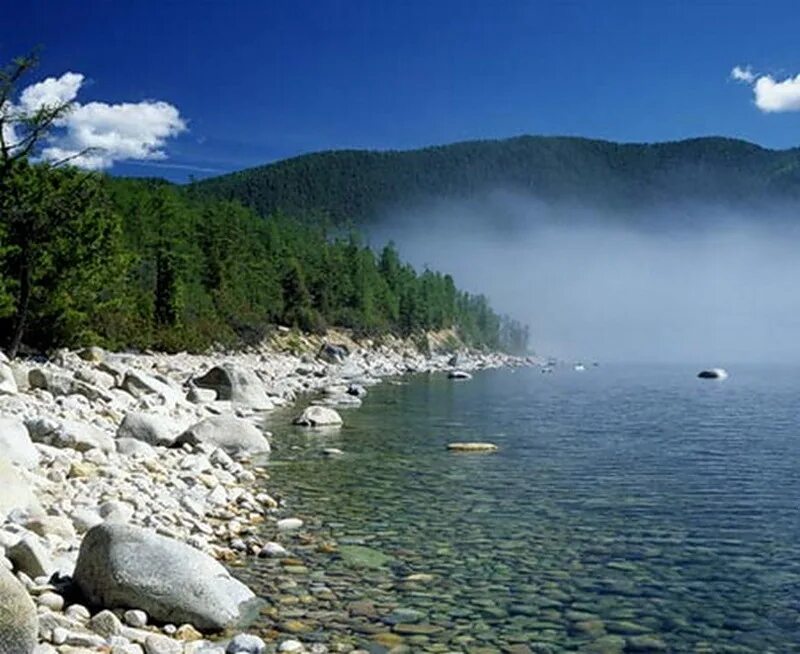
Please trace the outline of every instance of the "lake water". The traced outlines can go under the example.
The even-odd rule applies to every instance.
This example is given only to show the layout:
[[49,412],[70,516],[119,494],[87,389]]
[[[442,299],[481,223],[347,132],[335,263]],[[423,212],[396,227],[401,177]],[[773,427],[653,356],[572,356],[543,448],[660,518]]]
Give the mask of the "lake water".
[[[279,489],[291,512],[308,521],[304,533],[279,536],[296,560],[256,560],[242,575],[268,597],[264,628],[345,649],[355,645],[372,651],[453,652],[800,652],[800,369],[735,367],[726,381],[699,381],[692,367],[599,367],[580,373],[566,369],[547,376],[536,369],[484,371],[468,382],[454,382],[437,375],[372,387],[362,409],[342,412],[347,426],[338,432],[314,432],[287,427],[282,417],[275,418],[270,489]],[[495,455],[448,454],[445,444],[456,441],[492,441],[501,448]],[[340,458],[325,458],[323,449],[333,447],[345,451]]]

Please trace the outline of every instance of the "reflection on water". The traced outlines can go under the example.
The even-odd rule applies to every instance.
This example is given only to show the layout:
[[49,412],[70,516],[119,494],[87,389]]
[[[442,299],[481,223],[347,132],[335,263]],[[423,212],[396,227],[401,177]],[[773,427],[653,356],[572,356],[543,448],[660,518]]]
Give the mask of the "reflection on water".
[[[606,368],[542,375],[536,370],[483,372],[467,383],[455,383],[437,376],[373,388],[362,410],[345,412],[346,429],[318,434],[291,428],[276,417],[271,489],[279,488],[294,513],[308,520],[309,532],[280,537],[295,559],[254,561],[244,574],[272,603],[264,624],[305,639],[367,647],[370,651],[493,652],[800,652],[800,558],[799,371],[790,368],[736,369],[725,383],[696,380],[696,369],[677,367]],[[501,446],[493,455],[459,455],[446,452],[446,442],[488,440]],[[343,449],[341,458],[324,457],[324,448]]]

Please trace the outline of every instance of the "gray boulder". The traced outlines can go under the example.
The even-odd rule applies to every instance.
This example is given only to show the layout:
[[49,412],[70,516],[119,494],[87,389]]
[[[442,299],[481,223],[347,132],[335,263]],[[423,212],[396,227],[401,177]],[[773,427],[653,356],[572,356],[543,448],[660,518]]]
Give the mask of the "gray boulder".
[[92,384],[73,377],[63,372],[42,368],[35,368],[29,371],[28,377],[30,388],[47,390],[55,396],[79,394],[92,401],[102,400],[107,401],[111,399],[106,391]]
[[197,404],[204,404],[216,401],[217,399],[217,393],[215,390],[206,388],[199,388],[192,385],[187,393],[186,399],[190,402]]
[[32,515],[42,515],[43,511],[28,483],[14,466],[4,458],[0,458],[0,524],[12,510],[20,510]]
[[38,633],[38,619],[35,605],[22,584],[8,571],[0,565],[0,654],[30,654],[36,649]]
[[96,346],[89,346],[78,351],[77,354],[80,359],[89,362],[98,363],[103,361],[105,357],[105,352],[100,348]]
[[128,370],[125,375],[121,385],[121,387],[137,399],[149,395],[155,395],[159,397],[165,405],[172,406],[183,402],[183,398],[182,393],[166,383],[149,374],[136,370]]
[[26,426],[31,438],[34,442],[61,448],[70,448],[81,452],[85,452],[92,449],[99,449],[105,452],[113,452],[115,448],[114,439],[104,431],[93,425],[71,420],[61,420],[45,417],[38,417],[26,420]]
[[249,407],[256,410],[269,410],[273,408],[273,404],[266,395],[262,382],[254,372],[246,367],[231,363],[224,363],[211,369],[202,376],[193,380],[196,387],[216,391],[218,400],[226,400]]
[[225,650],[226,654],[264,654],[267,648],[265,643],[260,637],[249,634],[238,634],[232,638]]
[[177,438],[175,445],[206,443],[214,445],[220,448],[230,455],[235,456],[268,453],[271,447],[264,433],[248,421],[231,415],[221,415],[207,418],[192,426]]
[[32,578],[45,576],[49,577],[57,570],[48,552],[34,535],[26,535],[6,551],[6,556],[14,566],[15,570],[20,571]]
[[75,372],[75,379],[88,383],[98,388],[109,389],[113,387],[116,383],[116,378],[111,374],[95,368],[88,368],[84,369],[81,369]]
[[94,605],[106,608],[136,608],[144,611],[155,620],[177,624],[188,623],[203,631],[217,631],[233,625],[241,620],[247,603],[254,600],[254,595],[245,585],[233,578],[223,566],[211,557],[185,544],[139,527],[118,523],[104,523],[91,529],[83,539],[74,575],[74,581],[87,600]]
[[116,438],[116,445],[117,451],[120,455],[135,457],[143,459],[151,459],[158,456],[157,452],[148,444],[142,441],[130,438]]
[[184,428],[165,417],[149,413],[139,412],[131,412],[126,414],[116,433],[117,439],[126,438],[136,439],[150,445],[165,446],[171,446]]
[[294,421],[295,425],[311,427],[334,426],[341,425],[343,421],[340,415],[334,410],[330,408],[322,406],[313,405],[306,408]]
[[0,450],[5,458],[22,467],[29,469],[35,468],[39,465],[40,457],[32,442],[25,424],[19,418],[12,418],[0,417]]
[[0,363],[0,395],[7,394],[15,394],[18,392],[18,388],[12,368],[7,363]]
[[330,343],[324,343],[321,347],[317,355],[317,358],[326,363],[333,364],[340,364],[344,362],[349,355],[349,350],[347,346]]

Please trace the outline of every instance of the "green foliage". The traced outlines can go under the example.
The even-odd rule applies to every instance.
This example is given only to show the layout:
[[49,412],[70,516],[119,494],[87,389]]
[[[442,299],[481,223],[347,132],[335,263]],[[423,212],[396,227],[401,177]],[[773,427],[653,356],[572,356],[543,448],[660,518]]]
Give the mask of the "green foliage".
[[563,200],[599,208],[627,209],[667,202],[673,207],[677,197],[681,202],[704,201],[710,205],[747,206],[780,198],[797,200],[800,195],[800,148],[774,152],[743,141],[721,138],[704,138],[657,144],[624,144],[580,138],[525,136],[499,141],[475,141],[409,151],[366,151],[344,150],[310,154],[202,181],[196,184],[195,193],[240,201],[265,216],[279,209],[299,217],[327,216],[334,225],[365,224],[378,218],[385,210],[416,206],[429,199],[452,198],[463,199],[498,189],[531,193],[544,200]]
[[[24,342],[37,348],[95,342],[112,347],[201,350],[213,344],[235,345],[261,340],[271,324],[280,323],[309,332],[321,332],[329,326],[347,327],[363,335],[400,334],[413,337],[427,331],[454,327],[469,345],[500,348],[507,337],[485,299],[458,291],[451,277],[427,270],[420,274],[402,262],[394,246],[388,245],[378,256],[353,234],[332,238],[323,226],[297,221],[277,212],[266,219],[232,201],[211,199],[156,180],[111,179],[68,169],[59,170],[19,164],[7,194],[0,229],[0,290],[4,289],[6,324],[13,325],[18,309],[23,243],[27,247],[34,293]],[[25,214],[24,222],[9,218]]]
[[12,338],[24,316],[24,333],[27,344],[39,347],[55,342],[68,345],[95,338],[98,326],[92,318],[117,305],[121,288],[118,282],[119,267],[124,268],[124,253],[119,249],[120,219],[110,204],[103,178],[73,169],[56,170],[44,165],[32,166],[23,161],[15,164],[3,181],[0,198],[0,283],[4,296],[0,333]]

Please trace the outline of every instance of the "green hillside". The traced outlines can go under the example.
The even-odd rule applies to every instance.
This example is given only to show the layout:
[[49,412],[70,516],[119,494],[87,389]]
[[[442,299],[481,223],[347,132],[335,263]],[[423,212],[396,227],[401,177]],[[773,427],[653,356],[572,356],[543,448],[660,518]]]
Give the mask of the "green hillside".
[[494,189],[531,193],[545,200],[566,200],[601,207],[620,209],[678,201],[704,201],[741,207],[743,203],[755,206],[777,198],[790,201],[800,199],[800,149],[774,151],[740,140],[712,137],[657,144],[624,144],[582,138],[526,136],[504,140],[467,142],[408,151],[387,151],[341,150],[310,154],[198,182],[198,191],[222,198],[239,200],[265,216],[279,209],[293,215],[326,215],[336,224],[350,223],[363,224],[374,220],[386,210],[407,207],[432,198],[467,198]]

